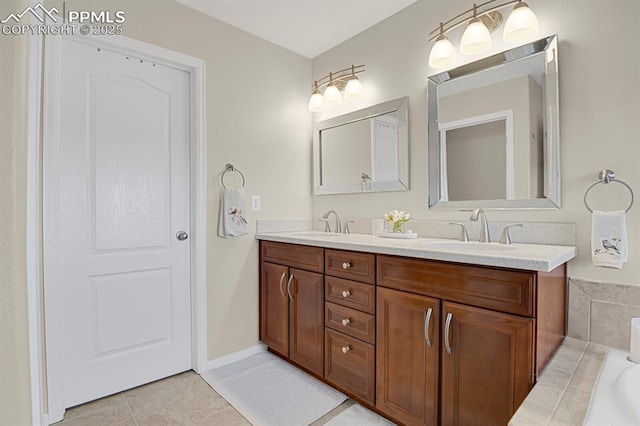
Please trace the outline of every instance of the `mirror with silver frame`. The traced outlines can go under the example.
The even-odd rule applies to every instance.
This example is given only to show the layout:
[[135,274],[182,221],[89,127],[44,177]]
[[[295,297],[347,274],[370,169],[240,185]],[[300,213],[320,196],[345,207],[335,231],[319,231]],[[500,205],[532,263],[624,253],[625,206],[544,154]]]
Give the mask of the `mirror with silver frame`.
[[428,150],[429,172],[429,208],[439,209],[464,210],[482,207],[486,209],[560,208],[560,163],[558,93],[558,41],[554,35],[428,78]]
[[314,149],[314,194],[336,194],[409,190],[408,97],[403,97],[343,115],[318,122],[314,127],[313,141]]

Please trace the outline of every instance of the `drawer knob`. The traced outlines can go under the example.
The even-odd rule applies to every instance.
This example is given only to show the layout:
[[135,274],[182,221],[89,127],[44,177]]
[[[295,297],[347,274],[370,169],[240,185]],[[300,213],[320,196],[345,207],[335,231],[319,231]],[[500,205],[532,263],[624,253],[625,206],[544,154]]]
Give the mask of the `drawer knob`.
[[342,268],[346,270],[347,269],[348,269],[352,266],[350,262],[345,262],[342,264]]
[[346,290],[342,292],[343,299],[344,298],[348,298],[351,294],[352,293],[348,290]]
[[347,326],[350,322],[350,319],[346,318],[345,319],[341,319],[343,320],[341,321],[343,325],[343,326]]
[[344,354],[348,353],[351,349],[349,345],[345,346],[343,346],[342,349],[342,353]]

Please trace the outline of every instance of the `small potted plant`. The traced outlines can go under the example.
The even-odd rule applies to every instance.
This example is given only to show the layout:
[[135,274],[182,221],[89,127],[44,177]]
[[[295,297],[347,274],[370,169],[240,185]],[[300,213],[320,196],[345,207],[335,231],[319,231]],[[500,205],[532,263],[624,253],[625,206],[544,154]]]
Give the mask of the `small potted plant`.
[[383,216],[386,221],[392,224],[392,233],[402,233],[402,225],[407,222],[410,218],[410,214],[403,211],[393,210]]

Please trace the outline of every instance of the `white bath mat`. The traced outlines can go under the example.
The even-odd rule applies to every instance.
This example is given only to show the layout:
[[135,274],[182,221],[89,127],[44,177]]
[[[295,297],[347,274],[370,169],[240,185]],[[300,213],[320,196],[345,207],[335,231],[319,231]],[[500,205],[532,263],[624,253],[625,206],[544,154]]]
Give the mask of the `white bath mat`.
[[255,426],[306,426],[330,411],[346,400],[346,396],[268,352],[263,352],[233,363],[210,370],[202,374],[202,378],[248,420]]
[[367,409],[360,405],[356,404],[350,407],[323,425],[326,426],[388,426],[395,425],[395,424],[381,416]]

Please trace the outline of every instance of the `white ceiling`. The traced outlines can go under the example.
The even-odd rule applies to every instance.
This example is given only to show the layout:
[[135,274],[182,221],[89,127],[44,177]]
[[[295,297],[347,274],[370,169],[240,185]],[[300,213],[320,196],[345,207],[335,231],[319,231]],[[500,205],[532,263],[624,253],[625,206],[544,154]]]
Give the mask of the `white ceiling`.
[[236,0],[177,0],[177,1],[243,30],[309,58],[313,58],[383,20],[408,6],[418,0]]

